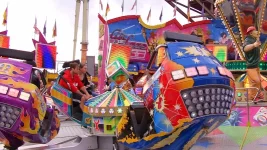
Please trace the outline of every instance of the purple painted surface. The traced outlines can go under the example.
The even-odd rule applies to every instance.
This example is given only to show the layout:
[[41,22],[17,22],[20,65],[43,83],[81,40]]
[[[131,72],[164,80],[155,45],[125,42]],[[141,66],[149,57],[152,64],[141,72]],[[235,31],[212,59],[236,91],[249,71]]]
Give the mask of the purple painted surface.
[[1,59],[0,57],[0,78],[3,77],[8,76],[14,78],[12,79],[17,79],[25,82],[29,82],[31,75],[31,71],[32,67],[31,65],[16,61],[8,59]]
[[[29,87],[30,89],[23,91],[31,95],[28,99],[22,99],[21,96],[22,89],[32,85],[29,82],[31,76],[32,68],[33,66],[12,60],[6,59],[0,59],[0,77],[1,81],[0,86],[1,86],[0,103],[0,113],[1,117],[0,124],[0,141],[4,143],[6,146],[10,146],[16,148],[20,146],[24,143],[22,139],[23,139],[29,142],[40,143],[46,143],[56,136],[59,130],[60,123],[54,108],[46,107],[46,102],[43,95],[42,95],[37,87]],[[47,116],[52,116],[52,120],[42,120],[42,116],[37,113],[42,113],[50,114]],[[45,123],[51,126],[47,128],[42,132],[42,127]],[[43,132],[48,132],[48,136],[44,136]],[[13,90],[14,94],[10,94],[11,87]],[[2,119],[6,117],[8,119],[5,121]],[[20,113],[15,113],[18,109]],[[14,92],[14,91],[18,90],[19,92]],[[11,124],[8,127],[7,124]],[[17,118],[12,117],[16,116]],[[12,120],[12,123],[9,122]],[[16,135],[15,137],[12,135]],[[5,107],[5,109],[2,108]]]
[[0,32],[0,35],[7,35],[8,31],[9,30],[5,30],[5,31]]

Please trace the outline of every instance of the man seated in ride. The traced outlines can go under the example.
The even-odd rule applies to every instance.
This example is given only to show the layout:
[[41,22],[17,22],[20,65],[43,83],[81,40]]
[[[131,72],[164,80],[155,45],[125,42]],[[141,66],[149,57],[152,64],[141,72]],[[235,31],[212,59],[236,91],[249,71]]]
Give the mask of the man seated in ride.
[[[63,87],[72,91],[73,95],[73,99],[78,100],[78,103],[77,101],[73,101],[73,117],[79,120],[82,120],[82,110],[84,105],[83,103],[87,100],[92,97],[87,91],[86,88],[81,81],[78,75],[79,71],[79,64],[75,62],[74,63],[70,63],[70,68],[66,70],[65,71],[63,77],[64,78],[62,81],[62,78],[59,83],[62,87]],[[69,86],[64,80],[64,79],[69,83]]]

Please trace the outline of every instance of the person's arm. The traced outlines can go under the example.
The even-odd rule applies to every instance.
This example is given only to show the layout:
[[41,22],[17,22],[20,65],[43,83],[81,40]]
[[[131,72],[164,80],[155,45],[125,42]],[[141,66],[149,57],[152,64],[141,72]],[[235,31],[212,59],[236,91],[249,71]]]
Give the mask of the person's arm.
[[[74,84],[71,78],[72,77],[70,77],[66,75],[62,76],[66,79],[70,86],[70,90],[74,93],[76,93],[80,95],[80,94],[81,93],[75,85]],[[79,92],[80,92],[80,93],[79,93]]]
[[87,91],[85,86],[84,86],[80,88],[81,91],[85,93],[85,95],[90,96],[90,95]]
[[244,45],[244,51],[247,52],[253,50],[255,48],[260,46],[261,44],[262,43],[258,40],[255,42],[251,44],[250,45],[247,38],[244,43],[245,47]]
[[85,86],[84,85],[81,81],[79,77],[77,75],[76,79],[78,83],[78,87],[81,91],[85,93],[86,96],[90,97],[90,95],[87,91]]

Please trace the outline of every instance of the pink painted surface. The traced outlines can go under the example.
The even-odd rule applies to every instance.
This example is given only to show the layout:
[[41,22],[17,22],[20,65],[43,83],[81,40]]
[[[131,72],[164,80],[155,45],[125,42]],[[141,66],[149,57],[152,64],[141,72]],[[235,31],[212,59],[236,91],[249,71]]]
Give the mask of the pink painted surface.
[[228,126],[247,126],[248,118],[249,115],[249,121],[250,119],[251,126],[267,126],[267,107],[250,107],[249,112],[249,114],[247,108],[248,107],[235,107],[232,111],[231,115],[229,118],[223,125]]
[[104,37],[103,44],[102,48],[103,48],[101,52],[101,49],[99,49],[100,53],[99,55],[102,54],[102,58],[101,65],[99,68],[98,77],[99,81],[98,79],[98,89],[100,93],[103,93],[104,91],[106,76],[105,69],[107,62],[106,63],[108,52],[109,44],[108,37],[109,39],[108,32],[109,34],[108,30],[108,26],[109,25],[105,24],[104,31],[105,29],[104,33]]

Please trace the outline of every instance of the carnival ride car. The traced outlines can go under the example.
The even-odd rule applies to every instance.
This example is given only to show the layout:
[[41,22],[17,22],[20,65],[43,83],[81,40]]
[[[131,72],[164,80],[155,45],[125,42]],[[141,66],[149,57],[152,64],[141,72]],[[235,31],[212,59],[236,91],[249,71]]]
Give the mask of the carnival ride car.
[[[10,149],[14,150],[23,145],[24,141],[34,143],[47,143],[55,137],[58,133],[60,125],[60,122],[55,111],[53,106],[47,105],[44,95],[46,90],[45,89],[41,90],[42,86],[46,86],[46,82],[42,76],[42,71],[35,67],[34,54],[30,52],[1,48],[0,49],[0,56],[3,56],[0,59],[0,125],[0,141],[4,144],[6,149]],[[17,59],[24,60],[24,62],[17,60],[13,60],[5,58],[4,57],[12,58]]]
[[144,105],[131,105],[127,114],[124,114],[117,127],[117,138],[118,142],[128,147],[136,149],[190,149],[196,141],[216,128],[227,119],[230,114],[234,99],[235,86],[233,77],[230,71],[225,68],[215,57],[211,55],[203,45],[201,40],[197,37],[192,35],[188,35],[169,32],[165,32],[165,40],[168,44],[158,46],[155,50],[152,55],[147,69],[149,70],[154,63],[159,67],[155,73],[151,76],[144,75],[143,85],[137,85],[136,90],[140,96],[144,97]]
[[[203,45],[201,40],[197,36],[166,32],[165,35],[166,45],[158,46],[151,56],[147,70],[151,69],[150,67],[157,65],[159,69],[152,75],[146,74],[142,84],[137,85],[135,91],[142,99],[123,90],[119,85],[127,80],[129,76],[125,68],[117,61],[115,61],[106,67],[106,75],[116,83],[117,87],[111,91],[107,91],[96,97],[92,98],[85,102],[82,120],[78,120],[73,117],[72,102],[72,93],[58,84],[58,81],[62,79],[62,74],[58,77],[57,82],[53,85],[51,94],[54,101],[61,111],[83,126],[88,126],[91,130],[91,134],[99,137],[104,136],[112,136],[116,135],[119,143],[127,147],[135,149],[188,149],[201,137],[207,134],[216,128],[225,121],[231,112],[234,99],[234,82],[232,74],[213,56],[209,52]],[[91,144],[96,141],[89,141],[85,144]]]

